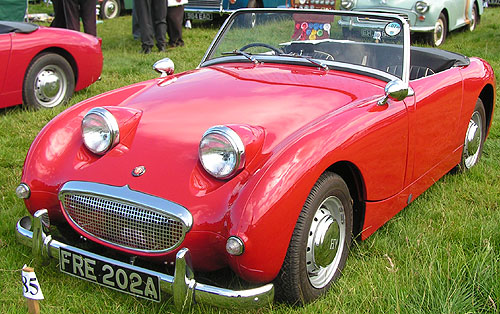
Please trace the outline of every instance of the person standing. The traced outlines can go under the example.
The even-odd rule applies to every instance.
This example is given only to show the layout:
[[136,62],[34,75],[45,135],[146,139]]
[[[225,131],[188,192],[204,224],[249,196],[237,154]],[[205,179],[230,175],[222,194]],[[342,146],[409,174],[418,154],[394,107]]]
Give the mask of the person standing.
[[50,27],[62,28],[66,28],[66,21],[65,17],[63,0],[52,0],[54,11],[54,18],[50,25]]
[[184,46],[184,42],[182,38],[182,31],[184,12],[184,6],[189,0],[167,0],[168,5],[167,18],[167,31],[169,38],[168,46],[171,47]]
[[66,22],[66,28],[71,29],[76,31],[80,31],[80,17],[82,20],[85,33],[97,36],[96,25],[96,0],[61,0],[62,4],[63,3]]
[[166,39],[166,31],[167,25],[166,23],[167,7],[165,0],[134,0],[134,9],[136,9],[142,45],[142,53],[149,54],[154,46],[154,41],[156,38],[156,46],[160,52],[165,50]]

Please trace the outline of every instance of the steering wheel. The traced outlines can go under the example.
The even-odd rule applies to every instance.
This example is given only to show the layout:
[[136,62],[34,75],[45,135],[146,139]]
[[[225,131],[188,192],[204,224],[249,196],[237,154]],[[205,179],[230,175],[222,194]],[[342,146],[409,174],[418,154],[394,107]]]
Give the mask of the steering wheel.
[[251,43],[244,46],[240,48],[240,51],[244,51],[249,48],[256,47],[263,47],[267,48],[271,50],[276,54],[283,54],[284,52],[280,49],[268,44],[256,42],[257,43]]

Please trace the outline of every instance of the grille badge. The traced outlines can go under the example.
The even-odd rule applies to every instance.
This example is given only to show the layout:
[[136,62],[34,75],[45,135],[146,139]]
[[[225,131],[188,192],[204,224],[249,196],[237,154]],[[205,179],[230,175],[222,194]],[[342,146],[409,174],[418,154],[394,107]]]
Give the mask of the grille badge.
[[135,168],[134,168],[132,172],[132,174],[134,177],[138,177],[143,175],[146,171],[146,168],[143,166],[139,166]]

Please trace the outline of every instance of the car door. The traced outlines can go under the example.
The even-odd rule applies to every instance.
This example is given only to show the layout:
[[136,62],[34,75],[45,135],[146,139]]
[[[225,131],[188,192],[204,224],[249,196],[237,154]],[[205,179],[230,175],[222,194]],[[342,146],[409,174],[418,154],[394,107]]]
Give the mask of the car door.
[[462,77],[460,72],[460,68],[452,68],[436,74],[409,82],[415,93],[415,110],[412,122],[410,147],[412,147],[414,164],[411,177],[413,182],[418,179],[454,152],[459,144],[455,142],[462,105],[463,96]]

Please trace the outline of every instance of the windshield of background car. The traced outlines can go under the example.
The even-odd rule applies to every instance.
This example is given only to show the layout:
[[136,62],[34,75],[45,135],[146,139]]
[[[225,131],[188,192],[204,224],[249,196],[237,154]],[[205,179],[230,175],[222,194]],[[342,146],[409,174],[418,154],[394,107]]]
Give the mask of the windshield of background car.
[[331,68],[341,68],[368,72],[391,79],[395,77],[403,79],[405,34],[404,21],[397,16],[320,10],[302,10],[290,9],[276,10],[238,10],[227,20],[202,61],[202,66],[225,62],[255,62],[296,63],[314,66],[327,66]]

